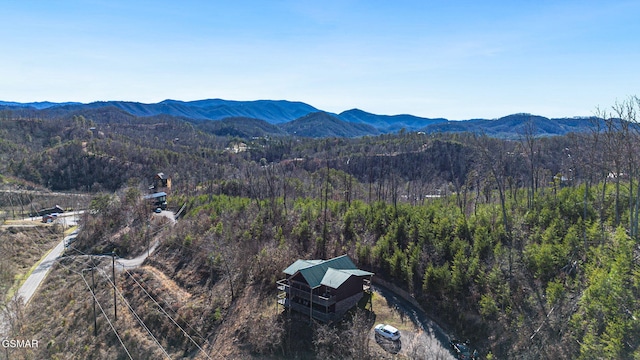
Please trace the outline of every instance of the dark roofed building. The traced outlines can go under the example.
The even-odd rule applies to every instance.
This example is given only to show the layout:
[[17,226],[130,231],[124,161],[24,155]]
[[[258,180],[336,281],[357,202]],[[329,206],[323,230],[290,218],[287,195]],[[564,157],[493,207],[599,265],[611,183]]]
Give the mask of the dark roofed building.
[[60,206],[58,205],[53,206],[55,207],[41,209],[35,212],[29,213],[29,217],[34,217],[48,215],[56,213],[64,213],[65,210]]
[[278,296],[278,303],[289,309],[305,314],[312,318],[326,323],[335,321],[359,302],[365,292],[370,291],[370,284],[373,273],[358,269],[346,254],[329,260],[297,260],[283,271],[288,277],[277,282],[280,292]]
[[160,189],[165,189],[165,191],[171,189],[171,179],[164,174],[163,172],[159,172],[154,176],[153,183],[150,188],[156,192],[160,191]]
[[152,206],[153,204],[154,209],[158,207],[164,210],[167,208],[167,194],[164,192],[155,192],[157,193],[150,194],[143,197],[144,200],[149,202]]

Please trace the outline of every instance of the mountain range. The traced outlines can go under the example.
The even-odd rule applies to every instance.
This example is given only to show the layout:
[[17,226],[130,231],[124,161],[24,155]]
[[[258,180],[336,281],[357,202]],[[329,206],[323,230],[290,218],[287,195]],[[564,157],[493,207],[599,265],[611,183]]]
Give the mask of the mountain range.
[[24,103],[0,101],[0,109],[25,113],[33,113],[42,118],[53,118],[81,114],[88,118],[104,116],[105,112],[120,110],[137,117],[171,116],[203,126],[218,134],[239,136],[292,135],[308,137],[351,137],[372,136],[389,133],[395,133],[402,130],[427,133],[446,132],[464,132],[483,133],[493,137],[508,138],[517,138],[526,131],[532,131],[537,136],[553,136],[576,132],[587,131],[593,127],[595,118],[580,117],[551,119],[541,116],[524,113],[510,115],[497,119],[476,119],[452,121],[444,118],[425,118],[407,114],[397,115],[380,115],[366,112],[359,109],[351,109],[338,114],[323,111],[305,103],[280,100],[237,101],[218,99],[192,101],[167,100],[151,104],[123,101],[102,101],[90,103],[67,102],[63,103],[43,102]]

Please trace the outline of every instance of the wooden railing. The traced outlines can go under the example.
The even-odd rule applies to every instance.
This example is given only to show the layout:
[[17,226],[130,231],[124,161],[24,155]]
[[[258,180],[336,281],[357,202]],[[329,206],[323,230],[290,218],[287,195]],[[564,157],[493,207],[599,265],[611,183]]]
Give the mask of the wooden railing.
[[[279,290],[290,295],[290,297],[297,297],[308,300],[310,297],[308,285],[304,290],[304,284],[298,283],[292,285],[288,283],[286,279],[281,280],[277,281],[277,286]],[[313,303],[323,306],[327,307],[332,305],[336,303],[336,296],[324,296],[313,294],[311,298]]]
[[[314,309],[312,313],[312,317],[318,320],[325,322],[330,322],[335,318],[336,314],[334,313],[326,313],[322,311],[316,310]],[[290,308],[302,314],[306,314],[308,317],[310,312],[309,307],[304,305],[288,301],[288,304]]]
[[[278,303],[303,314],[311,315],[315,319],[325,322],[331,322],[336,319],[350,307],[354,305],[358,301],[350,301],[353,297],[358,295],[362,296],[361,293],[337,302],[335,295],[323,296],[315,294],[310,294],[311,290],[307,284],[293,281],[288,281],[288,279],[281,279],[276,282],[279,292],[277,298]],[[363,279],[363,292],[369,292],[372,290],[370,279]],[[332,312],[318,310],[317,305],[326,309],[335,304],[336,306]],[[309,302],[310,298],[316,308],[311,311]],[[291,301],[296,298],[302,302]],[[341,313],[337,315],[336,311]]]

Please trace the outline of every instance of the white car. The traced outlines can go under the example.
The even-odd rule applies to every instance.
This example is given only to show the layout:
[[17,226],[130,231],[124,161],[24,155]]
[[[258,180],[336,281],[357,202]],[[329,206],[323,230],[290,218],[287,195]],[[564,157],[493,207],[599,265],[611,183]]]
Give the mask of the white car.
[[400,339],[400,334],[399,330],[392,326],[387,324],[379,324],[375,326],[375,332],[376,334],[391,340],[395,341]]

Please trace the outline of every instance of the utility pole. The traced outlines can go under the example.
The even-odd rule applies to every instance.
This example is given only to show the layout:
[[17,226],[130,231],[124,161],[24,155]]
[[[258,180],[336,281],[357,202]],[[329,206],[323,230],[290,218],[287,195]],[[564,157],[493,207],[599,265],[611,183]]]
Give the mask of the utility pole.
[[[12,218],[15,219],[15,209],[13,205],[12,198],[12,191],[10,186],[9,188],[8,196],[10,204],[10,205],[12,212]],[[8,356],[7,357],[8,359]]]
[[113,291],[114,311],[114,316],[116,321],[117,321],[117,317],[116,290],[116,286],[115,267],[115,252],[112,251],[111,256],[112,254],[112,267],[113,287]]
[[94,323],[94,336],[97,337],[97,324],[96,305],[95,286],[94,273],[95,263],[94,265],[92,261],[91,276],[92,274],[92,288],[91,290],[93,298],[93,303]]
[[149,237],[150,225],[150,220],[148,220],[147,227],[145,234],[147,245],[147,250],[148,254],[147,257],[151,256],[150,255],[150,241]]

